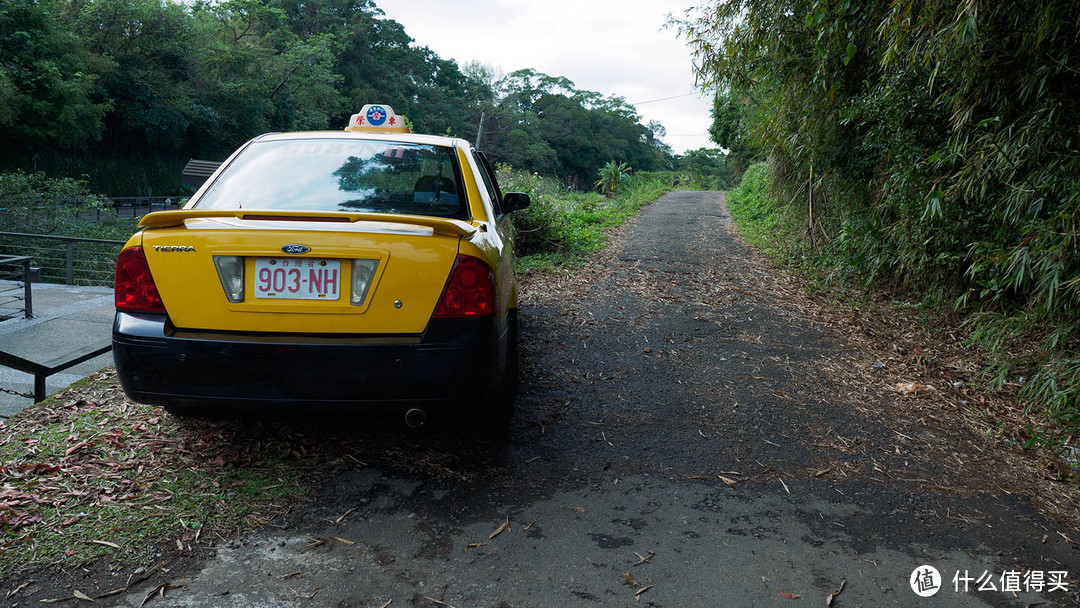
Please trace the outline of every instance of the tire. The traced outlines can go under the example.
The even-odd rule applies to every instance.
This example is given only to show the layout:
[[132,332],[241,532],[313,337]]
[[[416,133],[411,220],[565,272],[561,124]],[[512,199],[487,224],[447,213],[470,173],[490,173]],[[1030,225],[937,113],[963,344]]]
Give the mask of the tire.
[[517,311],[515,307],[508,314],[508,332],[506,360],[502,378],[490,397],[477,411],[479,420],[486,430],[497,432],[503,434],[508,431],[514,411],[514,407],[519,387],[518,338],[518,328]]

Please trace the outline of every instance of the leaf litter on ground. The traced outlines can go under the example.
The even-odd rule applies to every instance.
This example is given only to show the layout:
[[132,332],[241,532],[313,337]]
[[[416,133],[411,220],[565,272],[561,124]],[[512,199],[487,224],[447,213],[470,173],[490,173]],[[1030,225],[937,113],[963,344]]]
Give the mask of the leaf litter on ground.
[[[81,566],[106,556],[115,564],[147,565],[165,541],[172,550],[189,553],[259,528],[284,516],[317,487],[311,480],[347,467],[365,466],[357,457],[371,434],[332,439],[306,432],[301,425],[273,422],[245,423],[232,420],[186,420],[126,399],[111,367],[0,423],[0,579],[14,589],[35,568]],[[456,475],[445,459],[398,446],[406,466],[431,469],[448,476]],[[110,537],[101,538],[100,530],[110,530]],[[340,524],[353,510],[335,520]]]

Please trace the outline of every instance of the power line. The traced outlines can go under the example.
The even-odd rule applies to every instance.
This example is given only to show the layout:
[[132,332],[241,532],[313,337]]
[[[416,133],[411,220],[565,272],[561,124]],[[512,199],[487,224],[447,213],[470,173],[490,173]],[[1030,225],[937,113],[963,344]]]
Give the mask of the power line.
[[638,102],[632,102],[631,105],[641,105],[645,104],[652,103],[696,95],[700,96],[702,94],[695,92],[684,94],[662,98]]

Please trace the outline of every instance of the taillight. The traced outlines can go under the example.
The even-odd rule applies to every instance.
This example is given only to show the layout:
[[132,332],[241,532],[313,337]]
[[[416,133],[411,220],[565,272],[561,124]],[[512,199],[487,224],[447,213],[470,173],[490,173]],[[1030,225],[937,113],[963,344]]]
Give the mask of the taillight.
[[456,259],[446,286],[432,318],[483,317],[493,315],[496,308],[494,274],[490,267],[477,258],[465,255],[458,255]]
[[118,257],[115,278],[115,305],[118,310],[137,312],[149,312],[162,313],[166,312],[162,301],[155,285],[143,251],[140,245],[122,250]]

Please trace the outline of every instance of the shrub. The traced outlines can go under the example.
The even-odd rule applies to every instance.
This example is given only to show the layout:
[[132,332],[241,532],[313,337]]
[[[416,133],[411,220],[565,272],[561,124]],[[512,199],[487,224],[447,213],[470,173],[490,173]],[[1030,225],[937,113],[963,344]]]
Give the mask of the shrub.
[[109,201],[90,192],[85,182],[69,178],[51,178],[40,172],[28,174],[21,171],[0,173],[0,231],[42,234],[66,233],[61,229],[77,221],[84,214],[95,214],[109,206]]

